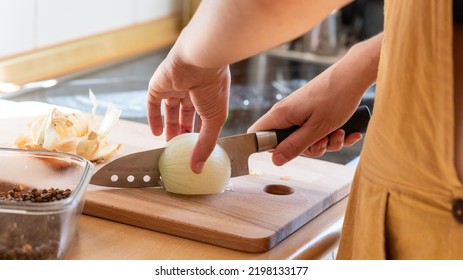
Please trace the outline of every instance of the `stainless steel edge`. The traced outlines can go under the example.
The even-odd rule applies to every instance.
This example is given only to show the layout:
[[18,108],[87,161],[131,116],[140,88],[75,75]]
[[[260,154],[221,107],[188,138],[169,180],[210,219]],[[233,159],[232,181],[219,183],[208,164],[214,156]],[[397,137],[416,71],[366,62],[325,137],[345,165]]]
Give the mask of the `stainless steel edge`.
[[226,151],[230,159],[231,165],[231,177],[241,176],[249,174],[248,160],[250,155],[254,153],[258,152],[257,138],[255,133],[248,134],[244,134],[232,136],[225,137],[218,139],[217,143]]
[[277,136],[275,131],[258,131],[260,132],[256,132],[257,143],[258,147],[257,151],[259,152],[266,151],[274,149],[277,145],[278,144],[277,140]]
[[92,184],[110,187],[132,188],[149,187],[156,187],[160,185],[160,174],[158,166],[159,158],[165,148],[160,148],[158,149],[150,150],[127,155],[112,161],[100,168],[93,176],[90,182]]

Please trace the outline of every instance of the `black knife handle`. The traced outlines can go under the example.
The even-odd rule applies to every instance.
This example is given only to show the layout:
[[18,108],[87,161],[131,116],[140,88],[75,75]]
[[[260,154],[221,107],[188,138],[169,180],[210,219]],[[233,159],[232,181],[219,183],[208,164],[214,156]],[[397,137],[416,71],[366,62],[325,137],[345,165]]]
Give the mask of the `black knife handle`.
[[[345,132],[346,137],[349,133],[358,132],[365,133],[371,116],[369,108],[365,105],[361,105],[357,109],[350,119],[341,127]],[[291,134],[301,127],[297,126],[294,126],[286,129],[274,130],[276,134],[277,142],[279,144]]]

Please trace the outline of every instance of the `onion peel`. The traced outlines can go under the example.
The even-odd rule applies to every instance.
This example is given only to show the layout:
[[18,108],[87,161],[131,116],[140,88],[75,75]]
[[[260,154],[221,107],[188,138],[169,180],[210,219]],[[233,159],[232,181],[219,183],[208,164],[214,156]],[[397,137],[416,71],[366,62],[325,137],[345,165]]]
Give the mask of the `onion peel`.
[[122,111],[112,107],[108,107],[106,112],[100,123],[97,122],[95,117],[96,107],[96,99],[90,89],[89,93],[93,106],[91,115],[87,117],[80,112],[65,113],[60,111],[54,107],[45,115],[40,116],[30,122],[29,127],[30,135],[22,134],[18,136],[15,142],[15,146],[20,149],[43,150],[63,152],[75,154],[83,157],[95,163],[103,161],[113,156],[120,148],[122,144],[111,144],[106,138],[119,118]]

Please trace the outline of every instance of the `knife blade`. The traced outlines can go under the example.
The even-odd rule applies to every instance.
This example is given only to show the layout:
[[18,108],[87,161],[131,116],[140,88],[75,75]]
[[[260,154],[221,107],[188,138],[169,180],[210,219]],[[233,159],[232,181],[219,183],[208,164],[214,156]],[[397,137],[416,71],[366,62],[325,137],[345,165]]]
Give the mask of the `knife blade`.
[[[159,148],[126,155],[105,165],[94,174],[90,182],[91,184],[109,187],[130,188],[155,187],[160,186],[160,174],[158,166],[158,160],[165,148]],[[243,176],[249,174],[248,158],[254,153],[272,150],[292,133],[298,129],[298,125],[287,129],[278,130],[262,131],[219,138],[217,143],[224,148],[229,156],[231,163],[231,177]],[[371,115],[368,107],[362,104],[353,115],[341,128],[345,130],[346,135],[355,132],[365,132]]]

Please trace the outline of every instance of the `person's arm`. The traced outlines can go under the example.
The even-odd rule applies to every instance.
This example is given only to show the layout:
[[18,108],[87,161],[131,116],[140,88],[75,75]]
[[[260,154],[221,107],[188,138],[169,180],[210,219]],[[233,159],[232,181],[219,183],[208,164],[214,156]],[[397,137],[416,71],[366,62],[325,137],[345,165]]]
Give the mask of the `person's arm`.
[[[344,132],[336,129],[342,126],[355,111],[364,93],[376,80],[382,40],[382,33],[370,39],[353,46],[343,58],[305,85],[281,101],[275,104],[272,109],[253,124],[248,131],[252,132],[263,130],[288,128],[295,125],[302,126],[277,146],[273,152],[273,162],[277,165],[282,165],[301,154],[312,156],[320,156],[326,151],[332,151],[339,150],[343,145],[348,146],[361,139],[361,133],[353,133],[344,138]],[[334,131],[336,135],[326,136]]]
[[224,0],[220,1],[214,0],[204,0],[199,6],[191,21],[182,32],[176,44],[177,53],[185,63],[205,68],[221,67],[251,56],[300,36],[319,23],[334,10],[343,6],[352,0],[288,0],[283,1],[267,0]]
[[191,167],[194,172],[200,172],[204,163],[213,150],[228,113],[228,100],[230,81],[229,64],[244,59],[301,35],[321,21],[335,9],[347,4],[351,0],[289,0],[285,1],[265,0],[203,0],[189,24],[182,32],[166,58],[154,73],[149,85],[148,104],[148,119],[153,134],[160,135],[164,130],[161,112],[161,101],[165,99],[165,127],[167,141],[179,133],[191,131],[193,115],[196,110],[201,119],[201,127],[199,139],[194,149],[191,159]]

